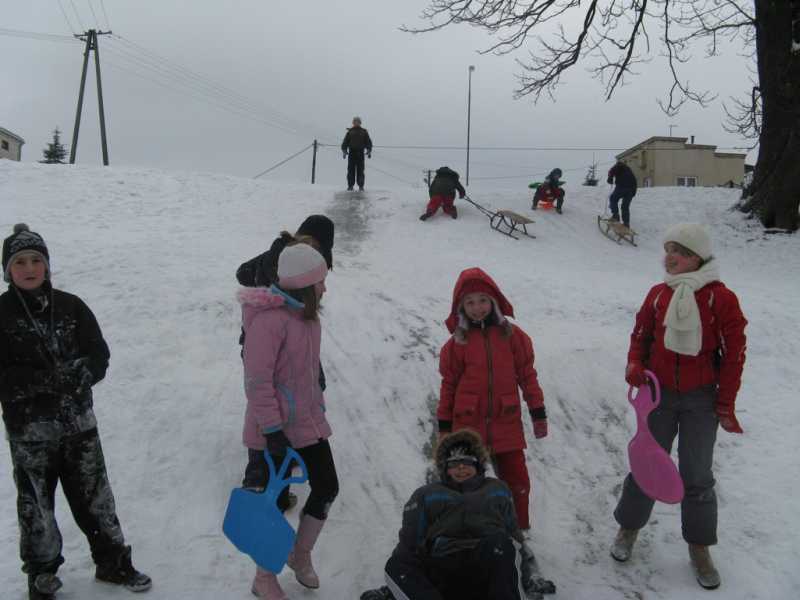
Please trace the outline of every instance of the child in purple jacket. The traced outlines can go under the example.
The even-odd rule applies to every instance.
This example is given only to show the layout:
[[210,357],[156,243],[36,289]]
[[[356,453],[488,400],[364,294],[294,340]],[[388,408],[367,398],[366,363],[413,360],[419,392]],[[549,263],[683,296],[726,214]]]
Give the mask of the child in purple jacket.
[[[302,511],[295,546],[286,564],[295,572],[296,580],[307,588],[319,588],[319,579],[312,566],[310,554],[323,527],[330,507],[338,493],[338,479],[328,439],[332,431],[326,419],[323,392],[318,382],[321,328],[318,317],[319,301],[324,292],[328,266],[322,255],[310,246],[303,243],[285,247],[278,260],[278,283],[268,288],[247,288],[238,293],[242,305],[245,340],[243,352],[245,386],[247,401],[243,437],[245,446],[256,451],[267,449],[276,464],[280,466],[290,446],[299,453],[307,467],[311,491]],[[275,573],[258,568],[252,588],[253,594],[267,600],[286,600]]]

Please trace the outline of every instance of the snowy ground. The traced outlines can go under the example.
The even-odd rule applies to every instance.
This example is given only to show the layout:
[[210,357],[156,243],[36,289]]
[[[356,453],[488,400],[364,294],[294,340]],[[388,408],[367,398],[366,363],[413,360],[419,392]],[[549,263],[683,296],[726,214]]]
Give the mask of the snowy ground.
[[[97,315],[113,354],[108,377],[95,389],[96,409],[119,513],[137,565],[155,579],[149,599],[248,598],[253,565],[221,535],[221,522],[230,489],[240,481],[246,457],[239,438],[244,404],[237,340],[239,320],[234,273],[239,263],[265,248],[281,228],[294,229],[308,213],[323,212],[336,221],[335,270],[330,274],[323,318],[323,361],[328,377],[327,399],[342,490],[314,556],[324,586],[316,593],[304,590],[287,574],[280,576],[291,598],[355,599],[364,588],[381,584],[383,563],[394,545],[403,502],[422,481],[438,386],[437,355],[447,336],[444,324],[456,275],[464,267],[480,265],[496,279],[515,306],[518,323],[532,335],[551,425],[549,438],[530,441],[535,545],[544,571],[558,583],[557,599],[615,600],[619,598],[673,600],[711,597],[697,586],[689,569],[676,506],[658,505],[629,565],[616,564],[607,554],[616,526],[611,515],[626,468],[626,446],[635,426],[622,375],[633,317],[648,288],[662,277],[660,234],[671,222],[694,220],[710,224],[724,280],[738,295],[748,320],[748,356],[738,408],[745,436],[720,433],[716,453],[721,543],[713,550],[724,581],[716,597],[728,599],[796,599],[800,558],[797,375],[800,237],[768,236],[729,208],[736,192],[714,189],[643,189],[633,203],[633,225],[641,235],[639,248],[615,244],[598,233],[594,216],[602,211],[608,188],[568,187],[565,215],[536,213],[535,238],[515,241],[490,230],[485,217],[461,202],[459,219],[417,220],[426,200],[420,190],[372,190],[358,198],[321,186],[292,186],[221,176],[112,168],[58,167],[0,162],[0,238],[21,220],[44,235],[50,249],[55,285],[84,297]],[[59,497],[59,521],[66,541],[61,600],[129,598],[129,593],[95,584],[87,546]],[[0,445],[0,576],[3,600],[25,599],[24,575],[19,571],[14,488],[6,444]],[[527,189],[474,195],[493,207],[528,211]]]

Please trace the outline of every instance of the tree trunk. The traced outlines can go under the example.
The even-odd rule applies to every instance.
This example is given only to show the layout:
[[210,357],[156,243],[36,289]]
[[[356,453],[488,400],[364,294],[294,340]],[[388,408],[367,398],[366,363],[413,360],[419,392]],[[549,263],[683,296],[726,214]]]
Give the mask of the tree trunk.
[[759,141],[760,149],[752,183],[743,199],[742,210],[755,214],[765,227],[796,231],[799,225],[798,212],[800,205],[800,104],[800,53],[794,50],[792,42],[792,15],[797,13],[800,0],[756,0],[756,36],[758,69],[763,118]]

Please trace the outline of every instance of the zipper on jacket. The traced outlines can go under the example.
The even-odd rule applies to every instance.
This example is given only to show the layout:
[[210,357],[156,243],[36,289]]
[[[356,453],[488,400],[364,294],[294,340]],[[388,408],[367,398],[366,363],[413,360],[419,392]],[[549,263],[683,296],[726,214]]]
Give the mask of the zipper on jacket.
[[488,369],[488,391],[487,414],[485,420],[487,432],[486,446],[491,451],[491,430],[490,428],[493,405],[493,371],[491,347],[487,330],[482,323],[482,328],[481,332],[484,339],[484,344],[486,349]]

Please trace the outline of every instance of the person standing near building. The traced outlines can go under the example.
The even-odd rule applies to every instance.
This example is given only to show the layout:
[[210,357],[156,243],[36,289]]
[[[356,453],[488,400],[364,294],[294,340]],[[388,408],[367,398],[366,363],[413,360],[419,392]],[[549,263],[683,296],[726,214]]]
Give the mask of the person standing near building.
[[609,170],[607,182],[616,185],[609,198],[609,205],[612,215],[610,220],[620,222],[620,216],[618,207],[620,199],[622,200],[622,222],[626,227],[630,227],[630,218],[629,207],[631,202],[637,191],[637,180],[632,170],[623,161],[618,160],[614,166]]
[[348,129],[341,146],[343,157],[348,160],[347,181],[347,190],[352,191],[355,184],[357,183],[360,192],[364,190],[364,154],[371,159],[372,143],[368,131],[361,127],[361,117],[355,116],[352,122],[352,127]]

